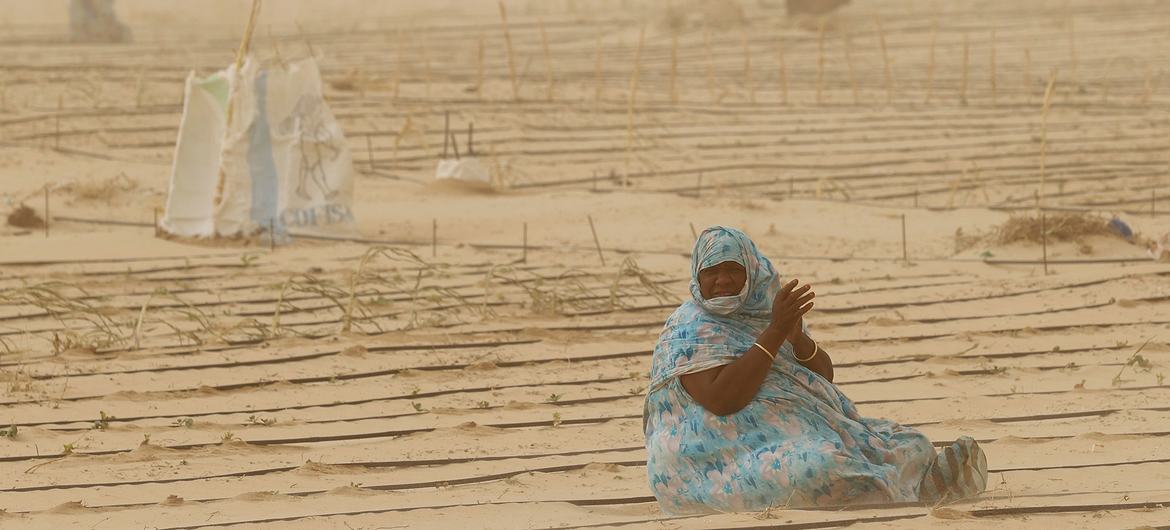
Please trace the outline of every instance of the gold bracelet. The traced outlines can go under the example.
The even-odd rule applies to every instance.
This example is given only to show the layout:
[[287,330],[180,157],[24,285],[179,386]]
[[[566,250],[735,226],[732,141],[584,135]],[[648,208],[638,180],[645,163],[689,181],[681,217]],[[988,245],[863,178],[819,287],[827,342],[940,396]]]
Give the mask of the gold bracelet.
[[796,360],[803,363],[810,361],[816,356],[819,351],[819,346],[814,339],[810,338],[812,340],[814,345],[813,352],[808,358],[802,359],[798,357],[795,353],[795,345],[793,348],[793,355]]
[[774,363],[775,359],[775,355],[769,351],[757,342],[753,343],[753,345],[757,347],[767,355]]

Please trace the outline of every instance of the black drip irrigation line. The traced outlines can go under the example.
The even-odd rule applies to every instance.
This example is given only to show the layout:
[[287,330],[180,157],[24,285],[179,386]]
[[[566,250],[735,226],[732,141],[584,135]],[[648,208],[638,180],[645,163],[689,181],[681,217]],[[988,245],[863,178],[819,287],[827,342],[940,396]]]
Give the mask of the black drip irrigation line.
[[[786,256],[780,261],[820,261],[843,262],[853,261],[874,262],[902,262],[901,256]],[[1010,260],[975,258],[915,258],[911,262],[950,263],[980,263],[990,265],[1041,265],[1043,260]],[[427,246],[426,243],[414,241],[397,241],[366,238],[352,238],[313,236],[293,232],[292,236],[300,238],[344,242],[406,246]],[[1126,263],[1151,263],[1150,258],[1103,258],[1099,259],[1048,259],[1049,265],[1076,265]],[[650,249],[629,249],[613,247],[603,247],[603,251],[627,255],[635,254],[676,256],[690,258],[690,251],[685,251]],[[501,244],[467,243],[467,247],[489,250],[522,250],[526,246],[515,244]],[[587,252],[594,252],[596,248],[573,246],[557,246],[528,244],[526,248],[533,250],[544,250],[551,249]],[[73,222],[86,223],[103,222],[99,220],[76,218],[68,218]],[[151,223],[136,223],[131,226],[143,226],[150,227]]]
[[[249,440],[244,442],[253,445],[281,445],[384,438],[392,438],[419,433],[436,431],[439,427],[420,427],[422,428],[399,429],[337,435],[295,437],[260,440]],[[488,427],[503,428],[517,428],[548,427],[558,425],[598,424],[616,420],[641,419],[643,414],[580,418],[561,420],[541,420],[488,424],[483,424]],[[67,455],[59,454],[39,454],[35,455],[13,456],[0,457],[0,462],[11,462],[60,458]],[[986,394],[978,397],[1002,397],[1028,395],[1048,395],[1074,392],[1067,390],[1059,391],[1017,392]],[[855,404],[927,401],[939,401],[949,399],[948,397],[932,397],[884,400],[856,401]],[[1170,431],[1153,431],[1145,432],[1106,433],[1121,436],[1161,437],[1170,435]],[[189,449],[219,445],[219,442],[203,442],[162,446],[169,449]],[[75,454],[83,456],[100,456],[124,453],[131,449],[112,449]],[[1073,438],[1078,435],[1057,435],[1051,436],[1019,437],[1030,440],[1056,440]],[[1118,391],[1146,391],[1152,389],[1166,389],[1161,386],[1148,386],[1114,389]],[[952,442],[936,441],[931,443],[936,447],[946,447]],[[986,438],[976,440],[982,443],[996,442],[997,438]]]
[[[977,509],[966,512],[976,517],[989,517],[1011,515],[1031,515],[1055,513],[1078,513],[1108,510],[1146,510],[1162,508],[1170,504],[1169,500],[1160,502],[998,508]],[[194,530],[204,528],[296,521],[301,519],[380,514],[421,510],[438,510],[482,505],[482,504],[461,504],[433,505],[404,508],[373,509],[343,512],[318,513],[259,519],[251,519],[161,528],[157,530]],[[928,517],[928,512],[882,516],[877,515],[832,521],[766,524],[750,527],[707,527],[713,530],[772,529],[777,530],[810,530],[845,527],[861,523],[877,523]],[[616,498],[552,500],[532,500],[492,502],[491,505],[568,503],[577,506],[607,506],[655,503],[657,498],[651,496]],[[872,505],[837,507],[802,508],[802,510],[832,512],[908,508],[930,508],[924,503],[900,503],[891,505]],[[667,523],[672,520],[697,518],[703,516],[686,516],[678,518],[667,517],[642,521],[633,521],[606,523],[598,526],[620,526],[645,522]],[[588,528],[595,525],[585,526],[555,528]]]
[[[626,381],[630,379],[619,377],[587,380],[552,381],[483,387],[468,387],[346,401],[333,401],[328,403],[292,405],[259,409],[254,408],[181,414],[177,413],[115,418],[111,422],[128,422],[155,419],[214,416],[262,412],[277,412],[315,408],[325,408],[378,402],[435,397],[454,394],[463,394],[504,389],[607,383]],[[1161,407],[1135,409],[1115,409],[1047,415],[1012,417],[987,420],[995,422],[1007,422],[1066,417],[1101,416],[1124,410],[1138,410],[1163,411]],[[1068,353],[1130,348],[1128,347],[1110,347],[999,353],[974,355],[967,358],[972,360],[997,357],[1017,357],[1039,354]],[[924,372],[906,375],[837,382],[839,386],[888,382],[928,377]],[[615,401],[633,398],[634,394],[625,394],[560,401],[550,404],[559,406]],[[838,368],[916,362],[930,358],[930,355],[896,360],[844,363],[837,365]],[[394,418],[415,415],[420,413],[405,413],[327,420],[312,420],[304,423],[313,424]],[[571,359],[571,362],[579,362],[649,356],[650,351],[604,354],[599,357]],[[17,427],[33,427],[49,425],[88,424],[92,419],[57,420],[21,423]],[[955,372],[961,376],[998,374],[1005,370],[997,368],[962,370]],[[518,361],[514,366],[525,366],[560,361],[565,359]],[[1069,365],[1026,367],[1044,371],[1066,369]],[[50,429],[59,431],[86,430],[87,427]],[[1098,365],[1083,365],[1100,367],[1121,365],[1121,363],[1107,363]],[[939,422],[925,422],[907,425],[925,425]],[[857,401],[859,405],[875,401]],[[503,405],[488,408],[503,408]]]

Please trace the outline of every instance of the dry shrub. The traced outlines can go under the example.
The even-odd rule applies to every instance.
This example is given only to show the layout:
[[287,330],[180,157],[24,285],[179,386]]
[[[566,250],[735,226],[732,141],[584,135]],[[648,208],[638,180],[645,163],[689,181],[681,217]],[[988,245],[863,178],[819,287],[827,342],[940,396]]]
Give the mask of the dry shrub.
[[1042,226],[1046,224],[1047,236],[1050,241],[1080,241],[1084,238],[1092,236],[1109,236],[1120,237],[1108,226],[1109,220],[1093,214],[1077,212],[1063,212],[1047,215],[1043,221],[1040,215],[1026,214],[1013,216],[995,231],[995,241],[1000,244],[1009,244],[1023,241],[1038,244],[1042,242]]
[[109,202],[124,193],[135,191],[140,187],[136,180],[130,178],[123,173],[119,174],[111,178],[81,182],[73,182],[63,187],[78,199],[85,201],[92,201]]
[[22,204],[10,213],[7,219],[7,223],[12,226],[22,228],[40,228],[44,226],[44,221],[32,208]]

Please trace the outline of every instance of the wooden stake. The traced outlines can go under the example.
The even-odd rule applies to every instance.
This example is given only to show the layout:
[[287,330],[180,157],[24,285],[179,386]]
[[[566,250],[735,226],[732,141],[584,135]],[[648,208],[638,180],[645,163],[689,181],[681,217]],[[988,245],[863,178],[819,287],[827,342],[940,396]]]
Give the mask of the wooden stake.
[[604,85],[604,79],[602,74],[603,56],[603,47],[601,34],[599,32],[597,39],[594,72],[595,81],[594,108],[596,109],[603,95]]
[[510,78],[514,100],[519,100],[519,87],[517,79],[512,44],[508,27],[506,9],[503,0],[499,0],[498,4],[501,18],[501,24],[505,40]]
[[997,105],[997,34],[994,28],[991,31],[991,36],[990,40],[991,44],[990,55],[990,77],[989,79],[992,102],[993,106]]
[[883,27],[880,18],[875,18],[875,24],[879,39],[880,46],[882,54],[884,66],[884,76],[886,92],[886,105],[892,104],[893,94],[893,78],[892,69],[886,43]]
[[816,103],[819,105],[823,103],[824,75],[824,38],[826,27],[826,22],[822,19],[819,24],[818,35],[818,54],[816,80]]
[[625,170],[623,176],[623,186],[629,187],[629,176],[631,168],[633,147],[635,134],[635,110],[637,94],[641,63],[641,57],[644,43],[645,31],[645,25],[640,31],[638,44],[635,55],[634,64],[631,76],[629,93],[627,119],[627,137]]
[[475,91],[476,93],[477,99],[482,99],[482,93],[484,81],[484,60],[485,44],[483,36],[481,35],[478,40],[477,59],[477,79]]
[[1042,257],[1044,274],[1049,275],[1048,263],[1047,242],[1046,213],[1042,211],[1041,214],[1041,225],[1042,247]]
[[908,252],[906,232],[906,218],[905,214],[901,214],[901,230],[902,240],[903,260],[905,263],[909,263],[908,256]]
[[50,233],[50,192],[48,184],[46,184],[44,190],[44,234],[45,238],[48,238]]
[[269,225],[270,252],[275,250],[275,218],[270,218]]
[[432,258],[437,257],[437,219],[433,218],[432,225]]
[[750,103],[756,104],[754,81],[753,80],[750,47],[747,31],[745,25],[745,29],[741,32],[741,40],[743,49],[744,61],[744,82],[747,89]]
[[689,223],[693,238],[693,239],[697,240],[698,235],[695,227],[692,221],[691,223]]
[[926,92],[925,103],[929,104],[932,98],[933,94],[934,77],[936,64],[936,54],[937,32],[938,27],[937,20],[932,21],[930,42],[929,59],[927,71]]
[[677,85],[678,63],[678,34],[676,30],[672,34],[671,66],[670,83],[670,92],[671,102],[673,105],[677,105],[679,101],[679,95]]
[[527,263],[527,258],[528,248],[527,250],[528,232],[527,224],[525,221],[523,224],[522,255],[522,263]]
[[551,55],[549,50],[547,32],[542,18],[539,23],[539,27],[542,41],[542,46],[546,67],[546,78],[547,88],[546,101],[552,101],[553,97],[554,87],[553,73],[551,59]]
[[781,98],[781,104],[787,106],[789,102],[788,77],[786,65],[784,46],[782,41],[778,40],[777,48],[778,52],[780,82]]
[[460,155],[457,143],[457,139],[455,134],[451,133],[450,137],[452,144],[453,153],[456,160],[460,160]]
[[969,39],[967,34],[964,34],[962,63],[962,75],[959,89],[960,91],[960,101],[961,105],[967,105],[967,94],[969,78]]
[[860,105],[859,93],[859,89],[852,59],[851,44],[851,35],[847,32],[843,34],[843,40],[845,60],[848,70],[854,105]]
[[606,264],[604,256],[593,221],[591,215],[587,216],[595,244],[602,266],[606,266]]

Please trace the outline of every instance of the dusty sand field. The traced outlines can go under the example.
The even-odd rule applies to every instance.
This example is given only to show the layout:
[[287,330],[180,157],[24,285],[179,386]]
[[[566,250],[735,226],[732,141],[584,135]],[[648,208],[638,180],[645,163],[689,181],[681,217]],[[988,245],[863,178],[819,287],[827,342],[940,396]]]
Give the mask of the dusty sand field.
[[[185,75],[227,66],[240,38],[249,3],[219,0],[187,4],[122,0],[118,7],[137,37],[133,45],[68,44],[65,4],[1,1],[0,215],[26,203],[43,216],[43,190],[49,188],[51,229],[0,227],[0,474],[1,528],[714,528],[1170,528],[1170,384],[1170,266],[1148,260],[1141,241],[1170,230],[1170,88],[1161,52],[1170,46],[1170,4],[1153,1],[856,1],[824,22],[786,17],[779,1],[509,1],[514,84],[496,2],[267,1],[253,48],[268,61],[315,55],[321,63],[330,103],[346,131],[358,172],[359,242],[300,241],[271,251],[263,239],[209,243],[154,238],[153,210],[164,206]],[[940,445],[970,433],[987,449],[993,485],[979,498],[938,507],[916,505],[667,518],[659,512],[646,485],[641,418],[651,348],[664,319],[685,296],[692,231],[718,222],[744,228],[774,260],[783,275],[812,282],[820,300],[809,324],[837,362],[837,382],[864,413],[918,426]],[[1001,244],[994,233],[1014,215],[1039,215],[1070,213],[1123,218],[1140,236],[1135,244],[1105,234]],[[448,112],[455,131],[475,122],[476,148],[500,187],[490,194],[430,185]]]

